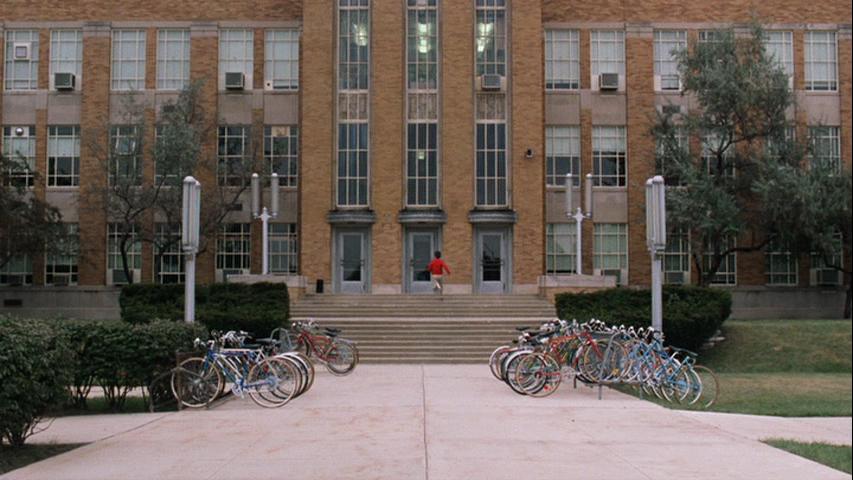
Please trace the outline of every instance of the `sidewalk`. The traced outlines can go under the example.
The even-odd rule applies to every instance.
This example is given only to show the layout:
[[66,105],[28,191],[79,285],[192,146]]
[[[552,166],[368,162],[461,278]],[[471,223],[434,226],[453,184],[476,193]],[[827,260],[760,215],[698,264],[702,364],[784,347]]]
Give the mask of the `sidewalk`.
[[[799,435],[797,425],[808,425],[803,432],[834,431],[841,427],[815,427],[809,419],[782,419],[778,432],[773,425],[737,429],[748,424],[744,419],[725,420],[725,415],[672,411],[605,388],[602,401],[592,389],[564,384],[554,395],[541,399],[518,396],[490,376],[486,365],[361,365],[348,377],[335,377],[319,372],[313,389],[282,409],[261,409],[248,400],[233,399],[212,410],[163,414],[75,418],[57,419],[52,440],[66,442],[65,433],[93,431],[92,440],[103,435],[102,440],[0,477],[7,479],[305,479],[511,479],[553,476],[584,479],[850,479],[848,475],[758,442],[755,438]],[[33,438],[34,442],[47,441],[50,430]],[[113,430],[104,424],[123,422]],[[827,419],[849,424],[850,419]]]

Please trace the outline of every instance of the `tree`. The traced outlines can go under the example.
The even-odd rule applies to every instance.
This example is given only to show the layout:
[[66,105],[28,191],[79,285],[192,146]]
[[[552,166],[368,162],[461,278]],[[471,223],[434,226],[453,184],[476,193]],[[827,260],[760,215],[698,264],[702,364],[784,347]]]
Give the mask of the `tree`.
[[29,170],[29,165],[21,154],[14,152],[7,146],[8,155],[0,155],[0,270],[17,258],[32,258],[49,253],[57,253],[58,244],[55,240],[62,235],[61,215],[58,209],[40,200],[31,192],[27,190],[28,181],[22,180],[29,176],[33,178],[32,184],[39,180],[37,173]]
[[[203,143],[216,132],[217,125],[208,119],[199,101],[200,81],[181,91],[177,99],[164,107],[157,124],[153,142],[145,142],[149,138],[144,105],[134,94],[126,96],[122,123],[103,125],[103,130],[87,136],[87,143],[97,159],[108,182],[100,190],[100,204],[110,224],[112,240],[120,258],[119,264],[127,283],[132,283],[134,266],[131,262],[135,252],[144,242],[153,245],[156,265],[164,254],[180,248],[180,227],[182,211],[182,182],[187,174],[217,179],[218,159],[205,157]],[[239,204],[241,196],[248,186],[250,177],[256,166],[258,146],[249,139],[247,148],[227,165],[229,174],[227,184],[204,185],[209,194],[205,196],[200,227],[202,241],[200,252],[206,249],[208,239],[216,236],[227,214]],[[154,162],[153,174],[146,175],[142,165],[145,156]],[[105,146],[101,140],[106,132],[110,141]]]

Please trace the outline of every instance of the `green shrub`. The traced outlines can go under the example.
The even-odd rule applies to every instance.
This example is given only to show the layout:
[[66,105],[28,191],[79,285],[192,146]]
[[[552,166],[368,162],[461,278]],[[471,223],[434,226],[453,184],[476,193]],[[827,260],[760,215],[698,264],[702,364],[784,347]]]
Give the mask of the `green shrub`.
[[[731,295],[727,290],[687,286],[665,286],[663,290],[663,328],[667,343],[679,347],[696,350],[717,330],[731,313]],[[558,316],[562,319],[584,321],[594,318],[610,324],[640,327],[648,327],[651,323],[651,294],[649,290],[641,289],[616,288],[587,293],[572,294],[566,293],[557,295],[556,302]]]
[[66,386],[70,377],[70,366],[67,360],[69,353],[66,346],[52,325],[40,321],[0,316],[0,444],[4,441],[14,446],[21,446],[34,431],[43,415],[66,398]]
[[[289,317],[289,300],[286,285],[268,283],[242,284],[224,283],[196,287],[196,320],[213,330],[244,330],[259,335],[266,335],[274,329],[285,325]],[[178,321],[183,321],[184,285],[172,285],[136,284],[127,286],[122,289],[120,300],[122,320],[132,323],[143,324],[157,318]]]

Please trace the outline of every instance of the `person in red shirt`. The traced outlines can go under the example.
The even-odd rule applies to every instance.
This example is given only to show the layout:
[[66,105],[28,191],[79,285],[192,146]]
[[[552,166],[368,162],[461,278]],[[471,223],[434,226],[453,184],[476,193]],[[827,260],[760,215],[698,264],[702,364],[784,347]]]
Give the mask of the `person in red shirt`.
[[449,275],[451,273],[448,266],[441,258],[441,251],[434,251],[435,258],[430,263],[427,268],[431,275],[433,282],[433,288],[435,293],[439,294],[443,294],[443,276],[445,272]]

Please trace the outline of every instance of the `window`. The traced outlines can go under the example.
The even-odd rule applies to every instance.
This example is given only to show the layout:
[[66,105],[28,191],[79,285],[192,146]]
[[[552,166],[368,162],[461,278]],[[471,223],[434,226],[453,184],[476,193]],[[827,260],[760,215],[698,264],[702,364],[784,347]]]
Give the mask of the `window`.
[[235,72],[244,74],[244,85],[246,89],[251,89],[253,82],[253,58],[254,54],[253,35],[253,31],[249,29],[226,29],[220,30],[219,43],[219,67],[220,87],[224,88],[225,82],[225,74]]
[[[715,275],[711,280],[711,285],[727,285],[731,286],[736,285],[737,271],[737,256],[736,252],[731,252],[724,256]],[[719,248],[720,253],[727,251],[736,247],[736,237],[728,235],[721,240]],[[709,270],[714,259],[714,251],[712,245],[706,245],[705,252],[703,256],[705,271]]]
[[338,182],[337,189],[338,205],[345,206],[368,206],[368,123],[345,123],[341,122],[338,127]]
[[656,30],[654,33],[654,62],[655,90],[662,91],[678,91],[681,87],[678,69],[678,62],[675,55],[678,52],[687,48],[686,31],[668,31]]
[[338,70],[339,90],[368,90],[369,64],[370,27],[368,0],[339,0],[339,35]]
[[155,165],[155,183],[164,186],[180,186],[184,176],[185,170],[189,168],[189,163],[193,160],[183,155],[177,153],[175,149],[170,148],[170,144],[176,141],[181,142],[185,133],[181,128],[174,128],[170,125],[159,125],[155,127],[155,149],[153,153],[153,158]]
[[506,127],[504,123],[477,123],[476,128],[476,206],[504,206],[507,202],[507,170],[506,147]]
[[665,284],[690,284],[690,250],[689,235],[684,229],[677,229],[667,234],[667,243],[664,251],[662,255],[662,266]]
[[50,285],[76,285],[78,280],[79,238],[78,223],[64,223],[62,235],[57,240],[57,244],[54,252],[46,255],[45,266],[45,284]]
[[407,205],[414,206],[434,206],[438,205],[437,136],[437,123],[432,122],[426,123],[417,123],[409,122],[407,129]]
[[505,10],[506,4],[505,0],[476,0],[476,22],[475,39],[476,49],[475,54],[476,60],[476,75],[494,74],[506,76],[506,14]]
[[656,137],[656,174],[661,175],[665,178],[665,184],[668,186],[685,186],[684,181],[678,177],[676,167],[672,165],[684,156],[689,155],[689,138],[685,129],[681,128],[676,128],[672,136],[662,137]]
[[[142,255],[142,242],[138,239],[136,225],[130,226],[117,223],[108,223],[107,257],[108,263],[108,284],[117,285],[131,283],[139,280],[141,269]],[[126,249],[127,259],[127,266],[133,278],[129,279],[125,273],[121,251]]]
[[185,265],[182,251],[181,236],[181,225],[177,224],[159,223],[155,223],[155,229],[154,252],[154,279],[155,283],[163,284],[174,283],[184,283],[185,279],[184,266]]
[[726,38],[729,33],[724,30],[702,30],[698,32],[698,41],[701,43],[720,43]]
[[17,255],[12,257],[2,266],[0,266],[0,285],[31,285],[33,282],[33,270],[32,259],[27,255]]
[[238,274],[247,272],[250,267],[251,257],[250,223],[229,223],[222,226],[216,245],[216,268],[225,276],[236,273]]
[[580,140],[579,127],[573,126],[554,126],[546,128],[546,186],[565,186],[566,179],[565,175],[569,173],[573,174],[573,186],[578,187],[580,183]]
[[5,61],[4,90],[34,90],[38,88],[39,39],[39,32],[35,30],[7,30],[5,36]]
[[8,170],[2,173],[4,185],[18,187],[33,187],[35,178],[35,151],[36,145],[35,126],[5,126],[3,130],[2,154],[8,164]]
[[810,127],[810,135],[812,143],[812,153],[811,157],[813,165],[819,165],[830,168],[837,173],[841,171],[839,127],[822,127]]
[[766,137],[765,142],[765,152],[768,157],[775,159],[786,158],[792,150],[797,147],[792,143],[795,139],[795,127],[791,126],[784,128],[780,135],[775,135]]
[[793,48],[793,34],[789,31],[766,31],[764,43],[767,55],[772,57],[791,79],[793,79],[794,73]]
[[47,187],[75,187],[79,185],[80,165],[80,138],[78,126],[48,126],[47,163]]
[[811,255],[811,265],[812,285],[825,286],[836,286],[842,284],[841,272],[834,267],[843,265],[843,247],[842,234],[837,231],[833,236],[833,252],[828,258],[813,252]]
[[788,248],[777,241],[773,241],[765,247],[765,276],[767,285],[773,285],[796,286],[798,283],[798,261],[796,256]]
[[573,89],[579,89],[580,85],[579,34],[578,30],[559,30],[545,30],[545,73],[546,89],[550,90]]
[[409,90],[436,89],[438,81],[438,47],[437,0],[420,1],[416,0],[408,0],[407,17],[407,83]]
[[114,30],[112,37],[112,75],[111,86],[112,90],[121,91],[141,90],[145,88],[146,42],[146,30]]
[[113,126],[111,130],[111,147],[112,151],[109,176],[111,185],[141,185],[141,148],[139,135],[136,126]]
[[728,143],[728,137],[714,132],[710,132],[703,135],[702,140],[702,159],[703,165],[709,175],[722,175],[726,177],[734,178],[736,170],[735,166],[734,149],[734,145]]
[[264,126],[264,155],[268,165],[269,171],[277,173],[279,177],[280,186],[289,187],[296,187],[298,178],[298,128],[294,126]]
[[80,88],[82,65],[82,50],[83,46],[81,30],[53,30],[51,33],[50,54],[49,71],[51,88],[53,88],[54,74],[59,73],[70,73],[74,74],[76,83],[76,88]]
[[625,69],[624,42],[624,31],[594,30],[591,33],[591,69],[593,77],[597,78],[599,74],[606,73],[613,73],[618,74],[624,79]]
[[249,136],[249,127],[243,126],[220,126],[218,137],[218,166],[217,173],[219,185],[226,186],[242,186],[249,172],[245,172],[245,164],[247,153],[247,144]]
[[282,30],[266,30],[265,35],[265,80],[266,88],[277,89],[294,90],[298,88],[299,78],[299,32],[295,29],[284,29]]
[[593,185],[598,186],[621,187],[626,186],[626,164],[627,160],[625,142],[625,127],[593,127]]
[[293,274],[298,274],[298,248],[296,224],[290,223],[269,223],[269,264],[270,272],[274,273]]
[[546,273],[551,274],[569,274],[576,273],[576,225],[569,223],[546,224]]
[[598,223],[594,225],[593,265],[594,269],[605,275],[617,275],[617,284],[624,284],[627,280],[621,272],[628,268],[628,247],[627,224],[621,223],[617,224]]
[[837,45],[835,32],[817,31],[807,31],[805,35],[805,89],[813,91],[837,91]]
[[188,86],[190,77],[190,31],[183,29],[158,30],[157,63],[157,90],[180,90]]

